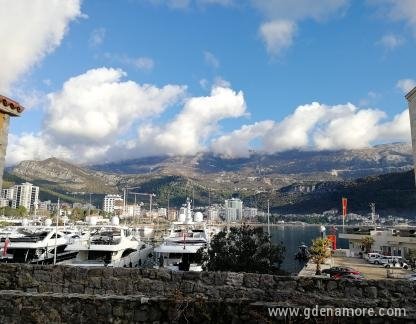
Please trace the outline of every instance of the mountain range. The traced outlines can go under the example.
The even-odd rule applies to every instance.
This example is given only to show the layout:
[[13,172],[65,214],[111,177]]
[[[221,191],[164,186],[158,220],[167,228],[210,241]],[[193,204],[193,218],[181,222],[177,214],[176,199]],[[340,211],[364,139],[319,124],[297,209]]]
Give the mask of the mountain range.
[[[376,202],[382,197],[379,204],[382,209],[391,212],[410,212],[413,207],[412,199],[414,183],[414,179],[411,172],[413,161],[410,144],[397,143],[380,145],[370,148],[355,150],[321,151],[290,151],[270,155],[254,153],[248,158],[230,159],[203,153],[192,156],[161,156],[85,166],[79,166],[54,158],[50,158],[43,161],[24,161],[6,171],[5,180],[12,183],[20,179],[32,182],[48,191],[48,196],[54,192],[82,200],[91,193],[98,204],[105,193],[120,193],[124,187],[137,187],[135,191],[156,193],[155,202],[165,206],[168,200],[173,205],[180,205],[187,196],[193,196],[196,204],[207,204],[209,200],[219,203],[231,195],[238,194],[246,204],[262,208],[266,200],[270,199],[274,211],[283,213],[292,212],[300,213],[319,212],[338,206],[340,196],[347,194],[358,199],[350,205],[357,211],[366,209],[370,200]],[[396,197],[399,193],[408,202],[400,206],[400,199]],[[390,194],[386,196],[385,190],[390,190]],[[394,205],[388,203],[395,199]],[[408,193],[403,195],[403,189]]]

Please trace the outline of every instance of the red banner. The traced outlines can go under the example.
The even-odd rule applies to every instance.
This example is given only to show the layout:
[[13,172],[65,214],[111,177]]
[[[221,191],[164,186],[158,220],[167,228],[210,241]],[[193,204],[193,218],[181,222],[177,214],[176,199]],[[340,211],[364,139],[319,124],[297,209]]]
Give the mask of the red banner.
[[327,235],[327,239],[331,241],[332,243],[332,249],[335,250],[336,250],[336,235],[334,235],[330,234],[332,235]]
[[347,198],[344,198],[343,196],[342,201],[342,207],[343,217],[346,218],[347,212]]

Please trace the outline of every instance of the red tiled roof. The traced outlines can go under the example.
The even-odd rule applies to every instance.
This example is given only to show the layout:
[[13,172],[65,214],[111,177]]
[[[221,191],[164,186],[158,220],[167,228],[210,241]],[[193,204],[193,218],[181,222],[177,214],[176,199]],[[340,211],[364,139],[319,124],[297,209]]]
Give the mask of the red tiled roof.
[[17,102],[7,97],[0,95],[0,102],[6,107],[10,107],[10,109],[15,110],[19,113],[23,112],[24,108]]

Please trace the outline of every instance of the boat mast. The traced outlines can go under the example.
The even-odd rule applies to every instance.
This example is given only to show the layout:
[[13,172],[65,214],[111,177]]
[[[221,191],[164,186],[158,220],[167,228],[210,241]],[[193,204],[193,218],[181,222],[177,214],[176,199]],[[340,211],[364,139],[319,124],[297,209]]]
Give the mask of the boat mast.
[[270,235],[270,209],[269,198],[267,201],[267,209],[268,207],[267,216],[268,231],[269,237]]
[[57,239],[58,225],[60,210],[60,199],[58,198],[57,212],[56,221],[55,238],[55,244],[54,255],[54,259],[53,263],[54,265],[56,264],[57,250]]

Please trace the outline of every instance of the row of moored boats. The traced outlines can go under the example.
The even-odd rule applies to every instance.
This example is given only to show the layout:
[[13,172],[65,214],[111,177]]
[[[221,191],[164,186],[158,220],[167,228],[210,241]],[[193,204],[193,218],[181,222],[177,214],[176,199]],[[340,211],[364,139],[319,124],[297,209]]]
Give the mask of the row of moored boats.
[[153,245],[141,239],[144,230],[120,225],[117,216],[112,219],[111,225],[92,225],[80,227],[67,227],[41,226],[21,226],[5,228],[0,234],[0,261],[12,263],[47,264],[62,264],[74,266],[95,267],[103,266],[112,267],[162,267],[174,270],[184,270],[201,271],[201,265],[196,262],[196,253],[200,247],[206,247],[209,243],[209,236],[206,225],[201,219],[193,220],[189,202],[184,220],[173,223],[168,235],[164,237],[162,243]]

